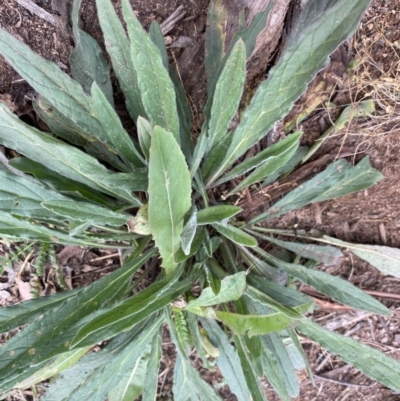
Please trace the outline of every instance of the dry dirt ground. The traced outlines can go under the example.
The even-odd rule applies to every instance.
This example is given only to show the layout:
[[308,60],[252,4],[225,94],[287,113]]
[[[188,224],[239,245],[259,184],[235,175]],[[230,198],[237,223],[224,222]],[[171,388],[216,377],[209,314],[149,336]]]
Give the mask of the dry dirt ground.
[[[305,134],[303,143],[309,145],[331,125],[338,115],[325,106],[328,101],[343,107],[367,99],[374,99],[377,110],[373,116],[355,120],[343,130],[330,137],[311,161],[309,175],[324,167],[324,155],[330,155],[330,161],[345,153],[348,160],[356,162],[365,155],[369,155],[373,166],[385,174],[385,179],[374,187],[356,194],[306,207],[269,224],[282,228],[292,228],[296,222],[299,229],[317,229],[343,240],[361,243],[400,247],[400,2],[396,0],[374,0],[353,40],[347,43],[346,50],[357,62],[352,69],[335,76],[322,105],[302,124]],[[400,279],[385,277],[362,261],[348,255],[342,266],[328,269],[329,273],[340,275],[363,289],[371,291],[393,311],[392,317],[384,318],[339,308],[328,300],[314,295],[320,299],[321,309],[313,313],[314,320],[343,334],[351,336],[384,352],[400,361]],[[304,340],[304,346],[315,374],[315,387],[310,383],[304,372],[299,372],[302,393],[295,401],[400,400],[400,395],[372,381],[314,344]],[[57,27],[32,14],[13,0],[2,0],[0,7],[0,26],[28,44],[42,56],[57,63],[68,72],[70,66],[68,60],[72,45],[68,24],[62,22]],[[61,265],[70,267],[63,271],[68,287],[85,285],[119,266],[119,254],[97,250],[73,248],[57,249]],[[0,99],[15,110],[29,112],[30,105],[25,96],[30,89],[0,57]],[[207,0],[185,2],[186,15],[168,35],[172,43],[182,35],[195,41],[204,34]],[[131,1],[146,28],[154,18],[162,22],[182,3],[176,0]],[[162,365],[160,400],[170,399],[171,379],[174,351],[166,335]],[[97,39],[101,40],[101,33],[95,15],[94,0],[83,0],[83,27]],[[68,10],[63,9],[63,1],[35,0],[38,5],[65,22]],[[17,264],[27,273],[21,275],[22,279],[29,280],[30,253],[34,248],[20,251]],[[11,298],[0,301],[4,304],[20,300],[25,291],[22,283],[6,289]],[[53,271],[46,279],[44,292],[52,292],[58,285]],[[15,245],[2,241],[2,256],[19,252]],[[261,201],[256,196],[247,211],[252,212],[251,207],[266,208],[268,199],[265,195]],[[222,386],[220,392],[225,400],[235,400]],[[215,384],[221,380],[217,373],[206,378]],[[267,388],[269,400],[276,400],[274,393]],[[185,48],[174,49],[177,58]],[[23,396],[32,401],[32,394],[28,391]],[[306,102],[303,98],[296,106],[302,108]],[[0,280],[3,284],[10,279],[3,275]],[[118,0],[112,0],[119,12],[120,8]]]

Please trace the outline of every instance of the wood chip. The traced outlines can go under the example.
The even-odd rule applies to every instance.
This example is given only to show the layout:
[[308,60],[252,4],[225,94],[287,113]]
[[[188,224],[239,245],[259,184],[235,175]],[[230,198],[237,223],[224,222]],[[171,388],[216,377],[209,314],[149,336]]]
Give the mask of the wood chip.
[[55,16],[54,16],[45,10],[40,7],[35,3],[31,0],[15,0],[19,5],[25,8],[30,12],[43,19],[48,22],[54,26],[57,26],[57,22]]

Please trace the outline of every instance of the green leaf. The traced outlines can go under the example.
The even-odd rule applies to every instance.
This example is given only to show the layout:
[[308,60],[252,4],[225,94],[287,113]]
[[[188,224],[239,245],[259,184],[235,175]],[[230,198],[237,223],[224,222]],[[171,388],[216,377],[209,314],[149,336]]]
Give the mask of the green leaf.
[[84,184],[96,190],[115,196],[128,202],[134,206],[140,206],[141,202],[137,198],[132,195],[132,191],[146,188],[144,172],[138,171],[136,179],[129,175],[121,173],[113,173],[107,169],[95,159],[87,154],[29,126],[21,121],[9,111],[5,105],[0,104],[0,140],[4,145],[21,153],[61,175]]
[[[0,348],[0,391],[4,391],[12,387],[17,383],[30,376],[41,368],[42,362],[69,351],[70,342],[86,319],[92,320],[91,315],[121,298],[121,290],[140,267],[152,256],[153,252],[149,252],[141,257],[134,259],[112,273],[87,287],[75,292],[61,303],[45,313],[41,318],[36,320],[30,325],[12,338]],[[92,344],[87,344],[78,348],[83,348]]]
[[42,297],[32,300],[25,301],[13,306],[0,308],[0,333],[8,332],[17,327],[29,323],[45,313],[48,310],[58,305],[68,298],[74,295],[77,290],[72,290],[74,291],[62,292],[47,296]]
[[160,366],[160,362],[162,355],[162,327],[160,327],[158,333],[156,333],[154,337],[151,345],[151,349],[144,382],[143,390],[142,401],[155,401],[157,396],[158,384],[158,379]]
[[153,284],[141,292],[100,314],[83,325],[76,333],[70,344],[71,348],[78,346],[79,347],[105,340],[123,331],[128,330],[136,324],[166,306],[185,291],[190,288],[191,284],[190,280],[175,283],[176,280],[171,280],[172,274],[169,277]]
[[64,139],[70,143],[79,146],[85,146],[94,141],[99,140],[99,139],[82,129],[76,124],[65,116],[54,107],[47,99],[42,96],[39,99],[33,102],[33,106],[35,111],[39,116],[48,126],[53,134]]
[[99,120],[107,134],[106,141],[108,143],[115,149],[120,157],[124,160],[125,164],[133,168],[142,167],[145,163],[144,159],[137,149],[132,139],[125,130],[114,108],[109,102],[96,82],[94,82],[91,88],[92,104],[95,116]]
[[201,322],[207,333],[213,345],[218,349],[220,353],[216,360],[218,366],[230,389],[236,396],[239,401],[247,401],[251,399],[251,396],[247,385],[239,358],[234,347],[230,344],[230,340],[224,332],[215,321],[202,319]]
[[61,243],[65,245],[73,245],[95,247],[110,248],[114,249],[119,246],[126,247],[126,245],[111,243],[109,235],[106,239],[96,236],[85,236],[73,237],[59,229],[51,229],[46,227],[19,217],[14,217],[7,213],[0,212],[0,231],[3,238],[10,238],[15,240],[28,239],[52,243]]
[[314,23],[307,27],[298,37],[296,42],[286,48],[277,65],[270,70],[268,80],[261,83],[252,99],[251,103],[247,109],[231,140],[225,156],[219,167],[210,178],[209,182],[215,181],[223,172],[252,146],[265,136],[275,123],[284,117],[290,110],[294,101],[305,91],[307,85],[316,73],[322,69],[328,60],[328,55],[344,40],[354,32],[362,15],[369,5],[369,1],[361,0],[350,2],[346,0],[339,0],[328,10],[319,16]]
[[142,117],[140,115],[137,121],[137,131],[138,135],[139,143],[141,147],[142,151],[145,156],[147,161],[149,160],[149,154],[151,142],[151,135],[153,128],[150,123],[145,119]]
[[209,5],[207,19],[207,25],[205,43],[206,50],[205,51],[205,66],[208,79],[218,73],[223,58],[225,53],[225,43],[226,35],[225,30],[227,21],[228,13],[221,0],[212,0]]
[[214,206],[204,209],[197,211],[197,224],[200,225],[210,224],[217,223],[221,223],[226,220],[229,219],[242,211],[240,207],[228,205],[222,205],[218,206]]
[[[262,358],[262,345],[260,340],[260,336],[252,336],[254,337],[243,336],[244,343],[245,343],[251,358],[254,370],[254,371],[258,377],[262,377],[264,374],[264,370]],[[237,313],[243,315],[250,314],[245,301],[244,297],[234,302],[234,306]]]
[[150,349],[150,343],[163,322],[163,317],[158,317],[144,326],[140,325],[140,330],[136,330],[120,335],[113,339],[102,349],[96,353],[92,353],[81,359],[79,363],[67,371],[51,385],[45,397],[45,401],[53,400],[57,395],[55,391],[59,390],[58,400],[67,401],[78,401],[86,398],[95,401],[102,401],[106,399],[116,401],[130,401],[137,398],[142,391]]
[[323,263],[327,266],[330,266],[339,264],[344,256],[342,252],[338,248],[331,246],[321,246],[313,244],[307,244],[295,242],[291,242],[279,240],[273,237],[268,240],[278,246],[279,246],[297,254],[305,258],[313,260],[319,263]]
[[218,319],[222,321],[222,323],[229,327],[236,335],[246,334],[250,337],[257,335],[266,334],[274,332],[278,332],[294,326],[298,324],[299,320],[291,318],[281,313],[277,313],[266,315],[244,315],[216,310],[215,313]]
[[139,116],[146,117],[141,100],[136,74],[130,54],[130,43],[126,36],[123,26],[116,13],[113,5],[110,0],[96,0],[96,6],[100,24],[103,33],[105,45],[112,62],[114,72],[118,80],[120,87],[124,94],[128,111],[134,122]]
[[[285,138],[262,151],[254,156],[247,159],[243,162],[236,166],[227,174],[217,181],[214,185],[219,185],[219,184],[230,180],[244,174],[253,169],[261,165],[267,164],[271,169],[271,174],[278,169],[286,164],[288,160],[292,157],[294,152],[297,150],[300,138],[302,134],[300,131]],[[281,159],[285,160],[282,164]]]
[[211,401],[222,401],[213,388],[201,378],[199,373],[191,364],[189,360],[188,360],[178,351],[174,371],[173,390],[174,396],[174,401],[190,401],[194,400]]
[[236,227],[225,224],[215,223],[211,225],[215,229],[220,233],[230,240],[238,244],[243,245],[248,247],[252,247],[257,246],[257,240],[253,237]]
[[194,207],[191,215],[187,222],[183,228],[183,229],[180,240],[181,244],[181,247],[186,256],[190,254],[191,246],[193,241],[195,237],[197,226],[197,212],[195,207]]
[[198,298],[189,302],[186,308],[189,312],[198,307],[203,307],[215,305],[239,299],[243,294],[246,288],[246,277],[245,272],[240,272],[233,275],[225,277],[221,282],[221,286],[220,291],[216,295],[210,287],[204,288],[202,292]]
[[261,386],[260,382],[254,369],[254,365],[252,362],[250,354],[246,348],[245,343],[242,337],[235,335],[234,340],[237,351],[240,358],[241,364],[249,390],[250,390],[251,398],[249,398],[253,401],[267,401],[264,390]]
[[400,249],[384,246],[355,244],[343,241],[327,236],[323,236],[323,239],[328,243],[346,248],[360,258],[366,261],[385,275],[390,275],[394,277],[400,278]]
[[[124,376],[121,380],[108,394],[108,401],[131,401],[137,399],[141,394],[144,388],[144,383],[146,376],[146,371],[148,363],[149,353],[141,357],[143,358],[138,359],[134,362],[133,366],[129,366]],[[124,364],[120,364],[119,368],[123,369],[124,365],[126,365],[126,359],[123,360]]]
[[42,204],[45,208],[69,220],[73,220],[83,222],[89,222],[96,225],[100,225],[121,226],[127,223],[130,216],[131,215],[114,212],[108,209],[93,204],[68,200],[52,200],[48,201],[43,201]]
[[131,44],[131,57],[136,73],[142,101],[145,111],[149,120],[153,126],[157,125],[172,133],[177,142],[180,143],[179,124],[179,120],[177,110],[175,90],[167,71],[164,67],[160,53],[158,49],[151,40],[140,24],[135,15],[128,0],[122,0],[122,9],[130,38]]
[[263,181],[262,186],[263,187],[276,182],[279,178],[284,176],[292,171],[301,161],[304,156],[307,152],[308,148],[304,146],[300,146],[289,161],[283,166],[276,171],[276,172],[272,174]]
[[74,0],[72,10],[72,16],[71,16],[75,45],[70,57],[71,73],[74,79],[81,83],[85,92],[89,94],[93,81],[99,86],[110,104],[113,105],[113,91],[110,76],[110,70],[104,58],[102,51],[100,47],[94,38],[79,28],[80,17],[79,12],[83,0]]
[[181,263],[197,253],[203,244],[205,237],[205,230],[203,229],[199,229],[196,233],[193,241],[192,242],[189,254],[187,255],[186,256],[181,247],[176,254],[176,261],[177,263]]
[[175,89],[177,106],[180,124],[180,128],[181,148],[189,165],[191,163],[193,152],[193,145],[191,137],[192,121],[192,112],[187,99],[185,89],[178,73],[175,69],[171,68],[169,73]]
[[[250,174],[225,196],[227,197],[244,189],[255,183],[263,181],[263,180],[283,166],[291,159],[298,148],[301,133],[295,133],[267,149],[271,151],[265,161]],[[282,142],[285,142],[280,149],[272,149]]]
[[192,175],[206,152],[207,152],[220,142],[227,133],[228,128],[231,121],[237,112],[238,108],[243,92],[246,74],[246,53],[244,44],[242,40],[238,40],[225,64],[216,84],[212,102],[210,118],[208,122],[208,130],[206,130],[207,142],[207,147],[203,146],[204,152],[196,152],[197,145],[195,149],[195,156],[197,153],[197,166],[192,167]]
[[158,49],[159,50],[164,67],[167,71],[169,69],[169,65],[167,51],[165,45],[165,41],[159,23],[155,20],[153,20],[150,25],[149,32],[150,39],[151,39]]
[[41,382],[43,382],[59,374],[72,366],[76,363],[89,351],[91,347],[84,348],[67,352],[61,355],[48,365],[40,370],[30,377],[15,385],[15,388],[24,389],[29,388]]
[[161,256],[163,260],[162,265],[166,270],[168,274],[177,267],[176,254],[180,247],[180,238],[183,228],[183,220],[185,215],[191,207],[191,186],[190,175],[185,160],[184,156],[180,149],[178,144],[172,134],[159,127],[155,127],[152,134],[152,139],[150,151],[149,174],[149,219],[150,229],[156,244],[160,251]]
[[[278,393],[284,399],[289,395],[295,397],[299,394],[299,388],[297,375],[286,348],[280,335],[276,333],[270,333],[260,337],[262,344],[262,352],[263,364],[267,378]],[[245,301],[251,313],[261,315],[269,313],[270,309],[266,306],[247,297],[245,297]],[[289,331],[294,329],[286,329]]]
[[284,305],[276,301],[272,298],[262,292],[251,286],[248,286],[245,295],[245,299],[250,298],[253,302],[258,303],[262,305],[267,307],[267,312],[271,308],[278,312],[282,313],[288,317],[295,319],[302,319],[302,314],[307,312],[313,304],[311,300],[305,304],[301,304],[292,308]]
[[99,123],[91,114],[90,100],[89,96],[85,94],[80,84],[72,79],[55,64],[42,58],[37,54],[33,52],[30,48],[2,29],[0,29],[0,43],[1,53],[11,65],[36,91],[42,95],[59,111],[66,117],[72,121],[82,129],[96,137],[102,137],[103,131]]
[[43,219],[58,220],[59,217],[42,206],[40,202],[49,201],[65,201],[69,199],[52,190],[36,182],[33,178],[29,179],[22,176],[10,173],[0,164],[0,210],[16,216],[22,216]]
[[109,208],[115,207],[115,201],[112,201],[100,192],[94,190],[87,186],[75,181],[68,179],[38,163],[31,160],[25,157],[16,157],[8,161],[10,165],[23,172],[31,174],[54,190],[65,195],[72,197],[83,198]]
[[298,327],[298,331],[309,338],[313,341],[319,344],[348,363],[354,366],[366,375],[377,381],[398,392],[400,391],[400,383],[398,379],[400,376],[400,363],[381,352],[363,344],[351,338],[347,337],[331,332],[308,320],[304,320]]
[[346,160],[341,159],[331,164],[323,171],[307,182],[302,184],[285,196],[271,207],[268,211],[261,214],[250,221],[249,224],[253,224],[282,215],[288,212],[302,207],[308,204],[328,200],[351,193],[356,192],[369,187],[383,179],[383,175],[379,172],[370,166],[368,155],[355,166],[351,166]]
[[[297,376],[285,347],[277,334],[271,334],[269,335],[263,336],[264,341],[263,354],[263,364],[265,368],[265,373],[268,380],[283,401],[290,401],[290,396],[297,397],[299,392],[299,388],[297,378]],[[280,345],[280,348],[276,348],[272,338],[277,339],[276,343]]]
[[265,258],[268,262],[289,274],[310,285],[320,292],[329,296],[333,299],[344,304],[355,308],[385,315],[391,314],[385,306],[375,299],[353,285],[346,280],[331,275],[318,270],[309,269],[301,265],[288,263],[284,262],[279,259],[272,256],[257,248],[255,251]]
[[313,301],[311,298],[293,288],[283,286],[265,279],[254,274],[250,273],[247,277],[248,283],[259,291],[285,306],[294,307],[300,306],[301,305],[308,304]]

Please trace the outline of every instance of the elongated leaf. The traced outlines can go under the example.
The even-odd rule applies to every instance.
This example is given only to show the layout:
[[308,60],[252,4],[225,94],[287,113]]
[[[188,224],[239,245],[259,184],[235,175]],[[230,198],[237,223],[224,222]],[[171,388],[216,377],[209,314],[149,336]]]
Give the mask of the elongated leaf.
[[400,362],[388,357],[384,353],[363,344],[351,338],[347,337],[331,332],[308,320],[304,320],[298,327],[299,332],[308,337],[313,341],[318,343],[329,351],[338,356],[358,369],[369,377],[382,383],[395,391],[400,391],[400,383],[398,379],[400,376]]
[[307,244],[295,242],[291,242],[279,240],[275,238],[271,237],[270,242],[289,250],[305,258],[313,260],[319,263],[322,263],[329,266],[340,264],[340,262],[344,256],[342,252],[338,248],[331,246],[321,246],[313,244]]
[[243,294],[245,290],[246,286],[246,277],[245,272],[240,272],[233,275],[228,276],[221,281],[221,286],[220,291],[216,295],[210,287],[204,288],[200,296],[196,299],[189,302],[186,308],[189,312],[195,308],[215,305],[239,299]]
[[110,401],[130,401],[135,399],[139,396],[143,389],[146,370],[150,349],[150,345],[161,324],[163,319],[160,317],[147,325],[143,329],[133,340],[117,353],[114,354],[114,358],[108,362],[104,369],[97,369],[97,373],[93,375],[70,396],[69,401],[78,401],[86,398],[95,401],[102,401],[106,399]]
[[139,173],[137,182],[132,176],[121,173],[113,173],[108,170],[94,158],[77,149],[66,144],[29,126],[21,121],[9,111],[5,105],[0,104],[0,141],[6,146],[16,150],[37,162],[42,164],[61,175],[84,184],[98,191],[107,193],[127,201],[133,205],[140,206],[141,202],[132,195],[132,191],[137,190],[146,186],[144,172]]
[[151,39],[158,49],[160,53],[163,64],[166,70],[170,69],[169,68],[169,65],[167,51],[166,49],[164,37],[161,30],[159,23],[155,20],[153,20],[150,25],[149,32],[150,39]]
[[205,237],[205,229],[201,229],[197,231],[193,241],[192,242],[189,254],[187,256],[183,251],[181,247],[176,254],[176,261],[177,263],[181,263],[197,253],[203,244]]
[[[64,371],[62,375],[55,380],[49,387],[43,397],[43,401],[69,401],[77,389],[83,386],[90,381],[109,363],[113,361],[116,355],[124,349],[138,334],[138,330],[133,330],[127,333],[124,333],[114,338],[105,345],[102,349],[97,352],[91,352],[86,355],[72,367]],[[143,325],[139,327],[143,329]]]
[[85,146],[98,139],[88,133],[61,113],[45,98],[42,95],[39,99],[33,102],[33,106],[35,111],[39,116],[48,126],[53,134],[64,139],[70,143],[79,146]]
[[25,301],[13,306],[0,308],[0,333],[11,331],[13,329],[24,324],[27,324],[34,320],[38,317],[42,315],[48,310],[60,304],[67,298],[71,297],[77,290],[72,290],[74,291],[62,292],[39,298]]
[[242,211],[240,207],[228,205],[222,205],[218,206],[214,206],[204,209],[197,211],[197,224],[200,225],[211,224],[216,223],[220,223],[234,216]]
[[310,180],[296,188],[275,204],[271,209],[251,220],[250,224],[276,217],[311,203],[332,199],[367,188],[379,181],[383,179],[383,175],[379,172],[371,167],[368,157],[364,157],[357,165],[353,167],[345,160],[341,159],[331,164],[323,171]]
[[[262,354],[263,358],[263,365],[265,368],[265,374],[268,380],[271,384],[279,396],[283,401],[290,401],[290,398],[287,386],[279,370],[279,366],[277,361],[276,352],[271,352],[268,348],[264,346]],[[268,337],[267,335],[263,337]],[[289,365],[287,368],[291,367]]]
[[125,130],[116,112],[103,93],[99,86],[94,82],[91,88],[92,104],[95,115],[102,125],[107,134],[107,142],[117,150],[119,156],[123,159],[126,164],[134,169],[136,167],[142,167],[145,163],[144,159],[137,149],[132,139]]
[[250,247],[253,247],[257,245],[256,239],[238,228],[227,224],[214,223],[212,226],[214,228],[220,233],[232,241],[238,244]]
[[[213,182],[236,160],[263,137],[272,128],[274,123],[284,117],[289,111],[293,103],[304,91],[308,83],[317,72],[326,64],[329,54],[344,40],[354,32],[362,15],[369,5],[369,1],[361,0],[350,2],[346,0],[339,0],[312,24],[305,29],[296,42],[288,46],[276,66],[270,71],[268,80],[263,82],[259,87],[234,134],[225,156],[222,162],[209,178],[209,182]],[[331,29],[326,29],[327,25]]]
[[225,39],[226,37],[225,26],[227,22],[228,13],[221,0],[212,0],[209,5],[207,19],[207,25],[205,43],[206,50],[205,55],[205,66],[208,79],[219,71],[221,63],[225,53]]
[[298,325],[299,319],[290,318],[281,313],[277,313],[266,315],[244,315],[216,310],[215,312],[217,317],[237,335],[246,334],[250,337],[257,335],[265,334],[282,331],[283,330]]
[[304,156],[307,152],[308,148],[304,146],[300,146],[290,160],[283,166],[264,180],[262,184],[262,188],[272,183],[275,183],[276,181],[290,172],[299,164]]
[[207,143],[206,147],[202,146],[203,152],[196,152],[197,145],[195,149],[195,163],[192,167],[192,175],[206,152],[219,143],[226,134],[230,123],[237,112],[241,97],[243,92],[246,73],[246,55],[245,46],[242,40],[238,40],[224,66],[215,88],[211,110],[210,118],[208,122],[208,129],[204,132],[207,137]]
[[180,246],[180,238],[183,228],[183,220],[185,215],[191,207],[191,186],[190,175],[185,160],[184,156],[172,134],[159,127],[155,127],[152,134],[152,139],[150,151],[149,174],[149,219],[150,229],[156,244],[160,251],[161,256],[163,260],[162,265],[166,270],[168,274],[177,267],[176,254]]
[[109,236],[105,239],[93,236],[80,236],[72,237],[66,232],[64,232],[59,229],[52,229],[21,218],[14,217],[7,213],[0,212],[0,232],[3,238],[20,239],[28,239],[52,243],[61,243],[65,245],[72,245],[98,247],[113,248],[120,245],[111,243]]
[[268,308],[265,310],[269,311],[271,307],[274,310],[283,314],[288,317],[295,319],[301,319],[303,314],[307,312],[313,304],[311,300],[305,304],[302,304],[295,307],[288,307],[276,301],[272,298],[260,291],[259,291],[254,287],[248,285],[245,295],[245,299],[250,298],[253,302],[258,303]]
[[286,164],[289,159],[291,158],[298,147],[300,138],[302,134],[300,131],[285,138],[262,151],[254,156],[249,158],[235,167],[227,174],[217,181],[214,185],[218,185],[222,183],[244,174],[253,169],[259,166],[263,167],[264,165],[267,169],[271,169],[270,174]]
[[124,93],[128,111],[133,120],[136,121],[139,116],[146,117],[141,100],[136,73],[130,55],[130,44],[123,27],[116,13],[113,5],[110,0],[96,0],[97,11],[102,32],[103,32],[105,45],[112,62],[114,71],[119,82],[121,89]]
[[185,255],[189,255],[190,253],[191,246],[195,236],[197,227],[197,213],[196,208],[193,208],[192,214],[191,215],[189,219],[183,228],[183,229],[180,240],[182,249],[185,254]]
[[385,306],[375,299],[345,280],[318,270],[309,269],[301,265],[288,263],[284,262],[279,259],[272,256],[259,249],[255,250],[270,263],[291,275],[312,286],[319,291],[342,303],[359,309],[381,314],[386,315],[391,313]]
[[[144,353],[144,355],[139,359],[135,361],[133,366],[129,366],[126,373],[122,379],[108,394],[108,401],[129,401],[137,399],[141,394],[144,388],[144,382],[146,377],[146,373],[148,362],[149,354]],[[126,363],[125,363],[119,368],[123,368]],[[126,358],[125,360],[122,362],[126,362]]]
[[138,294],[103,313],[85,324],[77,332],[71,342],[70,347],[82,347],[86,345],[101,341],[123,331],[128,330],[136,324],[166,306],[185,291],[190,288],[191,284],[189,280],[176,283],[168,278],[153,284]]
[[149,122],[145,119],[144,118],[139,116],[138,120],[137,121],[137,129],[139,141],[142,151],[145,156],[147,161],[149,160],[149,154],[151,142],[151,133],[153,129],[153,128]]
[[143,390],[142,401],[156,401],[158,384],[158,376],[160,365],[160,361],[162,354],[162,326],[154,336],[151,346],[151,349],[147,366],[146,374],[144,382]]
[[[292,134],[293,137],[289,137],[284,139],[291,139],[295,142],[291,144],[287,144],[286,149],[283,149],[281,153],[275,156],[268,157],[268,159],[258,167],[232,190],[225,196],[227,196],[236,193],[249,186],[258,182],[262,181],[271,174],[272,174],[287,163],[292,157],[296,151],[299,145],[300,135],[302,134]],[[297,135],[298,139],[295,140]]]
[[[133,273],[139,269],[153,254],[148,253],[141,257],[133,260],[104,278],[79,291],[75,292],[73,296],[66,299],[60,304],[45,313],[42,318],[36,320],[30,325],[7,342],[0,350],[0,390],[4,391],[12,387],[17,383],[30,376],[42,367],[41,362],[68,351],[69,343],[78,330],[85,318],[115,300],[119,299],[123,293],[119,293],[129,280]],[[79,348],[82,348],[92,344],[88,344]]]
[[248,283],[259,291],[267,295],[283,305],[291,307],[294,307],[306,304],[308,304],[313,301],[311,298],[293,288],[283,286],[260,277],[253,274],[248,274],[247,279]]
[[395,277],[400,278],[400,249],[384,246],[355,244],[343,241],[327,236],[323,236],[323,238],[326,242],[349,249],[352,253],[371,264],[373,266],[386,275],[390,275]]
[[103,225],[120,226],[126,224],[131,215],[114,212],[110,210],[90,203],[78,202],[71,200],[51,200],[42,202],[43,207],[69,220],[73,220],[83,222],[89,222],[93,224]]
[[193,150],[194,148],[191,137],[192,121],[192,112],[187,99],[185,89],[178,73],[174,68],[170,68],[170,76],[175,88],[177,107],[179,118],[180,128],[181,148],[187,160],[188,164],[191,164],[193,155]]
[[70,351],[63,354],[58,357],[52,362],[47,366],[43,368],[30,377],[15,385],[15,388],[23,389],[31,387],[41,382],[43,382],[71,367],[85,355],[89,351],[91,347],[87,347],[81,349]]
[[[262,344],[262,351],[263,365],[266,370],[267,378],[281,397],[284,398],[288,395],[295,397],[299,392],[299,386],[296,372],[280,335],[276,333],[270,333],[260,337]],[[252,314],[260,314],[262,315],[270,312],[270,309],[266,306],[247,297],[244,298],[249,310]],[[295,329],[286,329],[289,331]]]
[[32,179],[10,173],[0,164],[0,210],[16,216],[22,216],[43,219],[57,220],[60,218],[57,215],[46,209],[41,204],[41,202],[48,201],[65,201],[69,199],[50,189],[49,189]]
[[100,192],[94,190],[87,186],[75,181],[68,179],[38,163],[31,160],[25,157],[17,157],[10,160],[9,164],[19,170],[32,175],[48,185],[51,188],[58,192],[72,197],[83,198],[110,208],[115,207],[115,201],[113,202]]
[[209,321],[202,319],[201,321],[202,325],[206,330],[209,337],[214,346],[217,347],[220,353],[216,360],[218,366],[220,370],[231,390],[236,396],[239,401],[248,401],[251,397],[238,356],[234,347],[230,343],[229,339],[222,329],[218,325],[215,321],[209,319]]
[[110,70],[104,58],[101,48],[94,38],[79,28],[80,16],[80,11],[82,0],[74,0],[72,10],[72,18],[71,16],[74,37],[75,41],[75,46],[70,56],[71,72],[74,79],[81,83],[86,93],[90,94],[90,89],[94,81],[99,86],[110,104],[113,105],[113,93],[110,76]]
[[191,365],[189,361],[178,352],[175,365],[174,372],[173,390],[174,394],[174,401],[189,401],[193,400],[212,401],[222,401],[222,400],[211,386],[202,379],[198,371]]
[[247,384],[251,394],[251,400],[256,401],[267,401],[265,394],[258,379],[256,372],[254,370],[254,366],[252,362],[251,357],[246,348],[245,343],[242,337],[236,335],[234,338],[235,345],[239,356]]
[[180,143],[179,124],[179,120],[177,110],[175,90],[167,71],[164,67],[160,53],[158,49],[151,40],[140,24],[135,15],[128,0],[122,0],[122,9],[125,21],[126,21],[131,43],[131,55],[133,64],[135,69],[143,105],[148,118],[153,126],[158,125],[172,133],[178,143]]
[[44,59],[35,53],[27,46],[2,29],[0,29],[0,43],[1,53],[16,71],[39,93],[49,100],[51,104],[65,116],[79,126],[79,127],[97,137],[102,137],[104,133],[99,123],[91,114],[90,100],[88,95],[85,94],[80,84],[72,79],[55,64]]

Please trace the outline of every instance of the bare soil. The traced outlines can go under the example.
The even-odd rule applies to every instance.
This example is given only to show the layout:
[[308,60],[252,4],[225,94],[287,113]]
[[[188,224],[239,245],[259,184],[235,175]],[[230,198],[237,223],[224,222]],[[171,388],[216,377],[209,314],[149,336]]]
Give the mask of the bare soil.
[[[374,99],[377,109],[373,116],[355,120],[344,129],[328,139],[315,156],[303,167],[304,177],[310,177],[325,167],[328,162],[344,155],[351,162],[358,162],[364,155],[369,155],[372,165],[385,175],[385,179],[370,189],[332,201],[322,202],[297,211],[267,224],[277,228],[291,228],[297,223],[299,229],[316,229],[345,241],[400,247],[400,135],[400,3],[396,0],[374,0],[353,40],[346,43],[327,71],[319,73],[317,80],[328,76],[330,80],[324,89],[324,101],[308,119],[301,123],[304,130],[303,144],[309,145],[329,127],[338,115],[323,106],[328,101],[342,107],[369,98]],[[314,313],[313,320],[374,347],[400,361],[400,279],[382,276],[378,271],[356,257],[347,254],[342,266],[324,268],[327,272],[344,277],[364,290],[375,291],[375,295],[392,310],[393,315],[388,318],[361,314],[353,310],[344,310],[329,300],[312,293],[319,301],[320,309]],[[299,372],[302,393],[295,401],[400,400],[400,395],[371,380],[314,344],[305,339],[303,343],[315,375],[315,387],[311,384],[304,372]],[[0,7],[0,26],[26,43],[42,56],[57,63],[68,72],[69,68],[68,58],[73,46],[67,16],[69,11],[57,0],[35,0],[38,5],[59,18],[57,27],[32,14],[13,0],[2,0]],[[71,276],[71,286],[76,287],[86,285],[119,265],[119,255],[98,250],[86,250],[74,248],[57,249],[66,276]],[[208,0],[184,1],[185,16],[168,35],[172,44],[183,36],[190,39],[191,54],[186,47],[173,48],[170,54],[172,60],[187,59],[198,64],[202,63],[204,33]],[[0,101],[6,102],[16,112],[23,114],[29,106],[30,88],[0,56]],[[177,0],[132,1],[133,8],[146,28],[155,20],[162,23],[182,3]],[[175,352],[166,333],[160,380],[160,400],[171,399],[171,382]],[[102,35],[96,18],[94,0],[83,0],[82,27],[101,43]],[[193,112],[196,116],[198,106],[204,99],[205,81],[188,73],[182,76],[187,90],[191,93]],[[246,204],[248,216],[267,207],[285,192],[275,187],[266,195],[253,194],[251,201]],[[4,305],[20,301],[22,288],[15,285],[9,287],[10,299],[0,301]],[[59,289],[54,277],[49,276],[47,283],[42,283],[50,292]],[[220,392],[224,400],[236,400],[225,387],[221,387]],[[214,385],[222,380],[217,372],[205,376]],[[296,103],[296,111],[303,110],[307,104],[307,95]],[[14,245],[2,242],[2,254],[9,254]],[[294,175],[288,181],[292,188],[300,183],[301,177]],[[352,71],[348,70],[350,56],[356,58],[358,65]],[[266,385],[269,400],[277,399],[272,390]],[[112,1],[120,14],[119,0]],[[190,87],[199,83],[199,89],[193,92]],[[1,284],[9,279],[5,276],[1,276]],[[196,365],[200,367],[200,362],[193,356]],[[29,275],[21,277],[29,282]],[[24,396],[33,399],[29,392]]]

